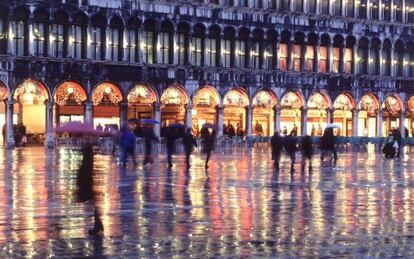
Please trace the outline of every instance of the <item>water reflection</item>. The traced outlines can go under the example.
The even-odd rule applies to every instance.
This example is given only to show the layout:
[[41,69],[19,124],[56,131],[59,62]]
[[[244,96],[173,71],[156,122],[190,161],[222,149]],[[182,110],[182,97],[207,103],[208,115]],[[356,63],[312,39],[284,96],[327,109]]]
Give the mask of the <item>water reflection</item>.
[[388,257],[398,255],[411,256],[413,242],[414,192],[413,159],[407,155],[401,160],[384,160],[379,153],[341,153],[336,165],[331,161],[321,162],[315,155],[312,171],[301,167],[299,156],[295,174],[290,174],[290,158],[282,157],[280,171],[273,171],[269,152],[262,148],[251,151],[238,151],[215,155],[207,172],[203,168],[204,157],[194,155],[192,168],[186,170],[183,156],[177,156],[176,166],[171,170],[166,170],[164,155],[159,158],[152,167],[120,169],[114,157],[97,154],[95,182],[101,194],[99,204],[102,209],[105,235],[102,239],[88,237],[87,232],[92,220],[92,211],[88,204],[77,204],[73,195],[80,156],[76,151],[61,149],[26,148],[9,151],[5,150],[0,158],[0,253],[2,257],[102,256],[165,257],[173,255],[185,257],[195,253],[199,257],[210,257],[227,255],[240,256],[263,256],[274,255],[284,257],[311,256],[350,256],[362,253],[366,256]]

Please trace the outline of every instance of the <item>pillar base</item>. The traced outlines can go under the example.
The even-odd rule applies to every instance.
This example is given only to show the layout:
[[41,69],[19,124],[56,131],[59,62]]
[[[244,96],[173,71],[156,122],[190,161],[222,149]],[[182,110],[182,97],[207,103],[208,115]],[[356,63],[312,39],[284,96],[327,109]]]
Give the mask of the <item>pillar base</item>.
[[44,146],[48,148],[54,148],[55,146],[54,139],[53,135],[51,135],[47,134],[46,137],[46,139],[44,143]]
[[8,141],[7,143],[6,141],[5,148],[8,149],[14,149],[15,147],[15,141]]

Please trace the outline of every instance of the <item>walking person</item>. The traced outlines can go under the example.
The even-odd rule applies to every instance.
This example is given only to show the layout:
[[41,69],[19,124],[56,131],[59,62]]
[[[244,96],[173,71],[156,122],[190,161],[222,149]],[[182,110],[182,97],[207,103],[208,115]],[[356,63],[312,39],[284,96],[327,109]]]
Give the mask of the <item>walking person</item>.
[[272,159],[274,162],[274,168],[275,170],[279,170],[279,164],[282,148],[283,150],[283,145],[281,137],[279,136],[279,132],[276,131],[272,137],[271,138]]
[[156,136],[153,128],[149,126],[146,126],[142,128],[143,136],[144,136],[145,148],[145,154],[144,163],[143,161],[144,166],[148,164],[152,164],[153,163],[152,152],[152,142],[154,141],[159,142],[159,140],[157,136]]
[[201,139],[203,146],[203,150],[206,155],[205,168],[206,169],[208,169],[208,163],[210,159],[211,155],[212,150],[213,152],[215,139],[216,133],[216,131],[214,130],[210,133],[208,129],[207,128],[203,128],[201,131]]
[[312,141],[310,136],[306,135],[306,136],[302,138],[301,144],[302,160],[302,168],[304,168],[306,160],[307,158],[309,162],[309,171],[313,170],[312,169],[312,165],[311,158],[312,160],[313,150]]
[[184,133],[183,139],[183,143],[186,156],[186,164],[187,168],[190,168],[190,157],[192,152],[194,148],[198,146],[196,141],[192,133],[190,128],[186,128],[185,135]]
[[126,164],[128,156],[132,156],[134,166],[136,166],[137,165],[135,156],[135,152],[136,138],[134,134],[131,131],[128,125],[126,125],[123,130],[120,137],[121,157],[121,163],[124,169],[126,166]]
[[326,128],[322,137],[321,138],[321,160],[323,160],[324,154],[326,152],[330,152],[334,155],[333,156],[335,162],[337,159],[337,154],[335,145],[336,139],[336,138],[333,132],[333,128],[329,128]]
[[284,145],[285,149],[289,156],[291,160],[291,167],[290,171],[293,172],[295,171],[294,166],[296,159],[296,153],[298,150],[297,144],[298,146],[298,144],[295,136],[291,133],[290,135],[286,137],[284,141]]
[[170,170],[173,166],[172,160],[172,156],[175,151],[176,140],[178,135],[178,129],[175,127],[168,127],[166,133],[166,143],[167,155],[168,167]]
[[98,193],[94,190],[93,185],[93,170],[94,159],[93,146],[90,140],[87,140],[83,146],[81,151],[83,156],[81,164],[77,174],[77,201],[82,203],[86,202],[91,201],[94,208],[94,225],[93,229],[89,230],[89,234],[94,235],[103,235],[104,228],[100,217],[101,213],[99,208],[97,204],[97,199]]
[[396,156],[399,157],[400,157],[401,152],[402,148],[402,138],[401,131],[397,128],[392,131],[392,135],[394,139],[394,140],[397,144],[396,146],[398,145],[396,152]]

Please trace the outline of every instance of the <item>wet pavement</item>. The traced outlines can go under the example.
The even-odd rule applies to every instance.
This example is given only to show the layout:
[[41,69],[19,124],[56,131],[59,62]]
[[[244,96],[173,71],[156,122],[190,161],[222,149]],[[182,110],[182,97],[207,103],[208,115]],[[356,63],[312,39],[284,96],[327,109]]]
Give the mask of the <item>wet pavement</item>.
[[249,257],[269,256],[290,257],[308,256],[349,257],[357,256],[376,257],[414,256],[414,165],[412,151],[407,151],[401,159],[383,159],[380,153],[376,153],[371,149],[362,152],[342,151],[336,164],[328,159],[321,163],[318,155],[313,158],[313,171],[301,170],[300,155],[294,175],[289,172],[289,159],[283,155],[279,172],[273,172],[269,152],[266,148],[244,149],[214,153],[208,172],[204,170],[203,157],[197,154],[193,158],[193,165],[189,171],[185,170],[183,154],[175,157],[176,164],[171,171],[167,170],[165,155],[157,156],[154,166],[120,169],[115,158],[109,155],[97,154],[95,163],[97,188],[101,194],[99,204],[103,210],[104,238],[89,237],[88,230],[92,224],[92,204],[76,203],[73,193],[76,188],[76,170],[81,158],[78,152],[67,149],[22,148],[11,151],[1,151],[0,162],[0,257],[81,257],[85,256],[104,257],[156,257],[201,258],[220,256]]

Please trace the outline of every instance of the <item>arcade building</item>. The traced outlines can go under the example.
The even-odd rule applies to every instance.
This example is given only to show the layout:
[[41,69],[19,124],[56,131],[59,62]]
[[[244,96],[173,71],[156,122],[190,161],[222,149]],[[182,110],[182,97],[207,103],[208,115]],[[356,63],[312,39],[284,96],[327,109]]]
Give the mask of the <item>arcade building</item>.
[[191,1],[83,0],[28,1],[18,0],[0,0],[0,100],[0,121],[3,146],[12,148],[15,144],[13,125],[25,125],[29,142],[53,146],[56,137],[54,129],[58,124],[70,121],[90,122],[96,125],[122,125],[130,119],[154,118],[162,123],[155,128],[159,135],[161,125],[184,123],[197,133],[205,122],[216,125],[220,136],[229,124],[247,136],[270,136],[276,131],[290,131],[296,127],[298,135],[319,135],[329,122],[337,124],[337,135],[379,137],[387,136],[392,128],[399,128],[404,134],[406,127],[411,135],[414,123],[414,0],[198,0]]

